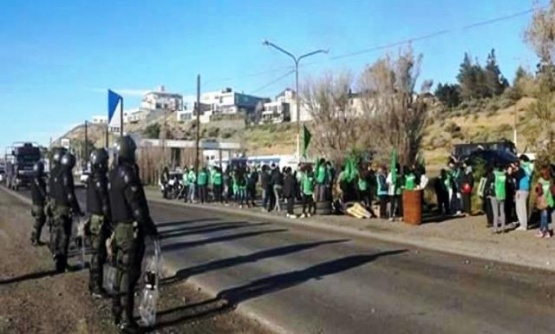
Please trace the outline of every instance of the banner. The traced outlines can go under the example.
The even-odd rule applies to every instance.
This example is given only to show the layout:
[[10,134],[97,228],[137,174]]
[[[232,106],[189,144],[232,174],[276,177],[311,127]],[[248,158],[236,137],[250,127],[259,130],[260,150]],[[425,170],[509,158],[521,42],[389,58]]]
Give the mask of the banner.
[[110,132],[120,132],[121,125],[121,119],[122,115],[121,115],[123,107],[123,97],[116,93],[108,89],[108,128]]

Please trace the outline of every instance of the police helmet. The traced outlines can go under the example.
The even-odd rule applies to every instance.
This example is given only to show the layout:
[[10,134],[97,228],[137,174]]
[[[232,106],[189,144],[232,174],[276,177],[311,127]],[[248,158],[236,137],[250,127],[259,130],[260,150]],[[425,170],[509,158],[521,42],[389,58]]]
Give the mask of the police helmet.
[[108,169],[108,166],[109,156],[107,152],[104,148],[100,148],[92,151],[90,157],[90,161],[91,167],[93,171],[104,171]]
[[43,176],[44,170],[44,165],[42,161],[39,161],[35,163],[33,167],[33,172],[34,172],[36,176]]
[[54,165],[56,165],[60,164],[63,156],[67,153],[67,149],[66,149],[62,147],[56,147],[52,149],[52,161]]
[[115,149],[117,157],[118,162],[135,162],[136,157],[135,156],[135,152],[137,147],[133,139],[128,135],[118,138],[115,145]]
[[61,157],[61,165],[69,169],[73,169],[74,168],[76,163],[76,159],[74,155],[72,153],[68,152]]

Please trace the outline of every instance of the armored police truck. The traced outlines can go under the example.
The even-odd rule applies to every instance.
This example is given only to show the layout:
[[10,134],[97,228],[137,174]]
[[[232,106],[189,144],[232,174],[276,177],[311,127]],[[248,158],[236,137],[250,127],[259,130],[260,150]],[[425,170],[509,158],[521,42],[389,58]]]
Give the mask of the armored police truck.
[[8,188],[17,191],[21,187],[28,187],[33,176],[33,167],[35,163],[41,160],[41,152],[39,146],[33,143],[25,142],[17,142],[11,147],[6,150],[5,161],[5,183]]

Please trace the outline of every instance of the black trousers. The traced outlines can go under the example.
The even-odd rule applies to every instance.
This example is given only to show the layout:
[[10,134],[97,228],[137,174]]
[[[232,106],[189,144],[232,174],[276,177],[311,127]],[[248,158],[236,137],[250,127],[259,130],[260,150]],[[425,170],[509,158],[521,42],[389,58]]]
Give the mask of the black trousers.
[[313,199],[313,195],[311,195],[303,194],[303,199],[302,210],[303,214],[311,214],[315,212],[315,208]]
[[463,192],[462,196],[463,208],[463,212],[469,215],[471,214],[471,194],[464,194]]
[[378,196],[379,200],[379,210],[380,218],[384,219],[387,218],[387,206],[389,198],[389,196],[387,195],[380,195]]
[[223,190],[223,186],[221,185],[215,185],[213,186],[214,198],[216,202],[218,202],[223,203],[223,195],[222,197]]
[[207,189],[206,185],[200,185],[198,186],[199,194],[199,198],[201,203],[205,203],[207,200]]
[[489,197],[486,197],[482,198],[482,206],[483,210],[486,215],[487,221],[487,225],[488,227],[493,226],[494,217],[493,216],[493,210],[490,199]]
[[286,206],[287,212],[287,214],[292,215],[294,215],[294,208],[295,200],[294,196],[291,196],[286,198],[287,202],[287,208]]

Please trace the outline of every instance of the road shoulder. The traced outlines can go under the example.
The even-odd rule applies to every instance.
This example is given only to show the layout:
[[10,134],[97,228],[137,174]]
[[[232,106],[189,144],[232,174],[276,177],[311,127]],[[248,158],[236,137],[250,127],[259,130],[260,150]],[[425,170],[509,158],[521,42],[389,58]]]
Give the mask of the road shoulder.
[[555,271],[555,262],[551,255],[555,249],[555,241],[534,238],[534,231],[512,231],[508,233],[495,235],[485,226],[484,217],[471,217],[457,218],[435,223],[429,223],[418,226],[412,226],[399,222],[392,222],[378,219],[362,220],[344,216],[315,216],[310,218],[291,220],[280,214],[262,212],[258,209],[241,209],[215,204],[190,204],[175,200],[164,200],[159,191],[147,190],[147,197],[149,201],[211,211],[215,213],[245,217],[251,219],[269,221],[280,224],[296,225],[320,230],[335,234],[340,234],[363,238],[377,239],[382,241],[398,243],[413,246],[420,248],[473,258],[545,270]]

